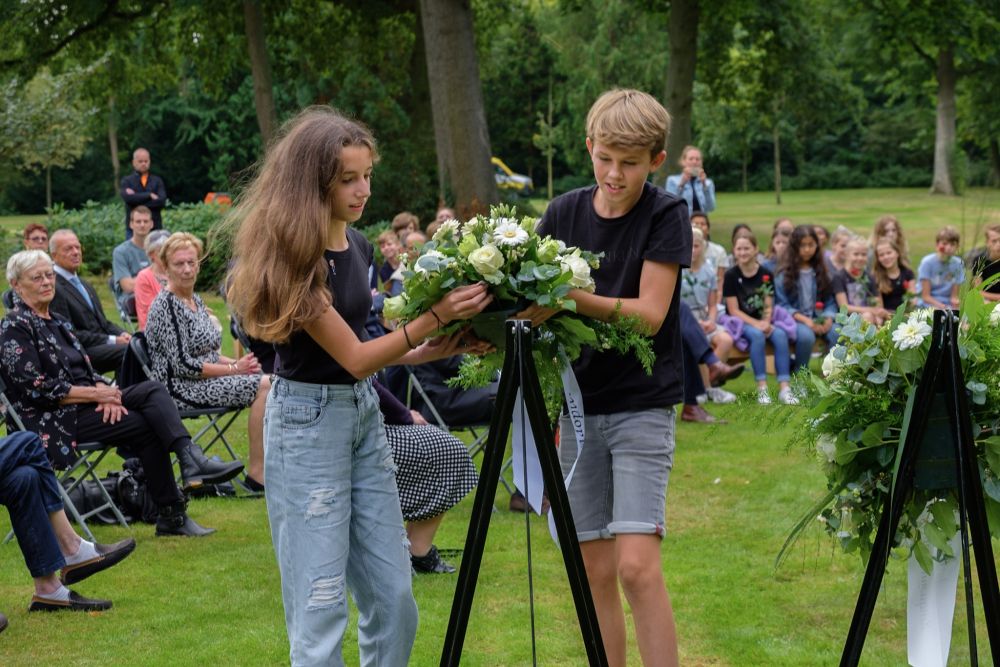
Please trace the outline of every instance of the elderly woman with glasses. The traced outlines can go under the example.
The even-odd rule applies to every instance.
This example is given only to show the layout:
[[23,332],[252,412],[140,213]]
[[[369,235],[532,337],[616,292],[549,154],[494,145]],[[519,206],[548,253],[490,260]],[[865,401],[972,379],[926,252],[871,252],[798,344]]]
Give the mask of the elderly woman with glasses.
[[49,243],[49,235],[46,227],[39,223],[30,223],[23,229],[23,243],[25,249],[33,249],[47,251]]
[[159,508],[156,535],[203,536],[215,531],[199,525],[187,516],[184,498],[174,481],[170,453],[177,453],[185,487],[228,480],[243,471],[240,463],[225,464],[208,460],[192,442],[167,391],[159,382],[145,381],[122,390],[95,373],[70,324],[48,311],[56,289],[52,259],[39,249],[15,253],[7,263],[6,277],[21,300],[0,322],[0,371],[8,390],[8,395],[28,431],[38,432],[55,469],[65,468],[77,458],[77,442],[97,441],[126,450],[142,460],[150,496]]
[[170,236],[159,252],[167,277],[166,287],[158,295],[151,305],[145,329],[154,377],[164,383],[179,407],[190,409],[222,407],[249,407],[248,428],[249,451],[248,486],[255,491],[261,490],[264,482],[263,457],[263,419],[265,402],[270,385],[269,377],[262,375],[260,364],[251,352],[237,359],[221,355],[222,336],[218,322],[195,291],[203,248],[202,241],[190,233],[176,232]]

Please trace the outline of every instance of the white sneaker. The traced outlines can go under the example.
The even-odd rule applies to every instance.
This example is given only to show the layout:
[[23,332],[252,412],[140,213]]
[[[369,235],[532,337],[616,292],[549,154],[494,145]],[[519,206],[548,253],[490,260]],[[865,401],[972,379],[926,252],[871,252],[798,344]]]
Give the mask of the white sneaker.
[[772,401],[771,397],[767,388],[759,387],[757,394],[757,402],[762,405],[770,405]]
[[706,389],[707,398],[714,403],[721,404],[727,404],[735,402],[737,399],[736,395],[719,387],[712,387]]
[[709,398],[707,394],[701,394],[696,397],[696,401],[698,405],[703,405],[707,402]]
[[799,399],[795,396],[790,388],[786,388],[779,391],[778,398],[780,402],[786,405],[799,405]]

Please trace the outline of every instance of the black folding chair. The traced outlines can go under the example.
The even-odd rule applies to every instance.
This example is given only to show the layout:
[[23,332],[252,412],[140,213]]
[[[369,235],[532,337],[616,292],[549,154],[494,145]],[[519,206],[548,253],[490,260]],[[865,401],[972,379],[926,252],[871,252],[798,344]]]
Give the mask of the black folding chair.
[[[54,470],[58,480],[65,511],[78,524],[89,541],[96,541],[93,534],[87,524],[87,519],[106,510],[111,511],[117,522],[125,528],[129,527],[127,521],[102,483],[97,471],[97,467],[108,453],[112,451],[112,447],[100,442],[87,442],[76,445],[79,456],[73,464],[62,470]],[[101,496],[101,503],[82,514],[77,508],[69,495],[86,480],[94,481]],[[6,394],[6,385],[0,377],[0,410],[3,414],[8,434],[26,430],[22,421]],[[15,536],[11,530],[2,542],[7,543]]]
[[[218,442],[226,449],[232,460],[239,460],[231,444],[226,437],[226,432],[244,408],[238,407],[221,406],[213,408],[179,409],[180,417],[185,420],[192,420],[206,418],[207,422],[192,436],[193,443],[201,447],[206,454],[212,446]],[[136,332],[132,337],[129,343],[129,351],[140,365],[147,379],[155,380],[152,371],[152,364],[148,351],[147,342],[142,332]]]
[[129,333],[134,333],[138,327],[138,317],[135,302],[135,298],[134,294],[129,294],[119,303],[115,289],[115,282],[113,276],[108,279],[108,284],[110,289],[123,326]]

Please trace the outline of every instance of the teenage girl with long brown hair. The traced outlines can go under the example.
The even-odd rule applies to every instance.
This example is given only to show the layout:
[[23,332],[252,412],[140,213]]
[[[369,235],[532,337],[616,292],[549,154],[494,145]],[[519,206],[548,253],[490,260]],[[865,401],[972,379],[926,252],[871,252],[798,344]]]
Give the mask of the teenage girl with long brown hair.
[[394,466],[370,375],[386,365],[419,363],[470,351],[460,334],[423,341],[450,322],[474,316],[492,300],[482,284],[455,289],[426,312],[387,336],[368,341],[363,328],[372,303],[368,279],[373,247],[350,224],[360,219],[369,196],[373,165],[379,159],[369,130],[326,107],[310,107],[286,124],[233,215],[239,225],[234,248],[237,258],[228,298],[249,336],[275,343],[278,370],[265,410],[265,466],[267,507],[279,569],[292,664],[342,665],[341,645],[348,618],[348,589],[358,607],[358,637],[361,665],[406,665],[415,633],[418,613],[412,596],[410,562],[394,476]]

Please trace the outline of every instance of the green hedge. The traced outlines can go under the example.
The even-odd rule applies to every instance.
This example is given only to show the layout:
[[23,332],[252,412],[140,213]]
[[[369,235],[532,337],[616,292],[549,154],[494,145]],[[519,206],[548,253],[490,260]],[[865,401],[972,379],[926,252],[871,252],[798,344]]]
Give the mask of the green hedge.
[[[80,240],[84,251],[84,272],[92,274],[109,274],[112,267],[112,255],[114,248],[124,240],[124,209],[121,203],[106,204],[89,201],[80,209],[68,210],[56,205],[51,212],[50,220],[46,223],[51,233],[58,229],[66,228],[74,231]],[[229,239],[213,232],[227,210],[216,204],[184,203],[171,206],[163,211],[164,227],[172,232],[185,231],[194,234],[206,242],[206,255],[201,267],[197,290],[215,290],[224,277],[227,263],[231,253]],[[21,249],[20,233],[8,243],[8,254]]]

